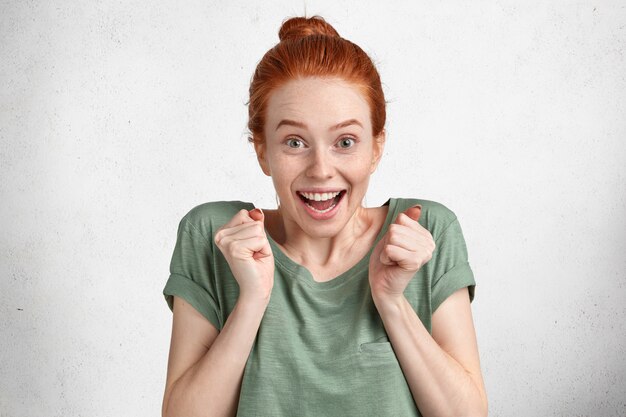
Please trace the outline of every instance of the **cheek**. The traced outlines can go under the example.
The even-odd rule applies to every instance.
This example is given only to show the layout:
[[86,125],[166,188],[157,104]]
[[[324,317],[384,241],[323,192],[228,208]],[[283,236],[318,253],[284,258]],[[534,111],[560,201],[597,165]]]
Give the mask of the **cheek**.
[[283,160],[276,158],[270,162],[271,176],[276,189],[281,189],[286,187],[288,188],[293,181],[296,174],[292,165],[287,163],[292,161]]
[[344,165],[349,169],[345,173],[356,180],[362,180],[367,177],[371,176],[371,159],[367,158],[358,158],[358,160],[354,160],[352,163]]

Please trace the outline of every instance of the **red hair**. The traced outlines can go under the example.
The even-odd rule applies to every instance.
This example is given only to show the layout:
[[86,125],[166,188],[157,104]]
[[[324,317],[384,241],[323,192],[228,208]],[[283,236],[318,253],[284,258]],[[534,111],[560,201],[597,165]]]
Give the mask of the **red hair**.
[[379,74],[369,56],[357,45],[341,37],[334,28],[320,16],[314,16],[310,18],[296,17],[284,21],[279,31],[280,42],[267,52],[258,64],[252,79],[249,91],[248,114],[249,112],[248,128],[252,135],[249,139],[250,142],[260,144],[265,142],[264,130],[268,100],[272,92],[290,80],[307,77],[319,77],[340,78],[357,86],[369,104],[373,137],[378,136],[384,128],[386,117],[385,101]]

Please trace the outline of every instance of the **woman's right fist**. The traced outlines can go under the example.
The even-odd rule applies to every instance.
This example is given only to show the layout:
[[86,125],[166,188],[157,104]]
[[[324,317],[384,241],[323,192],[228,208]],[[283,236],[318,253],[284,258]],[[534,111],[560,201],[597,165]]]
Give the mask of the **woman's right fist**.
[[239,285],[240,293],[239,297],[249,297],[260,300],[269,300],[274,280],[274,259],[269,242],[266,235],[264,225],[264,214],[259,208],[250,211],[242,209],[228,222],[218,229],[214,238],[215,243],[223,254],[229,265],[232,273]]

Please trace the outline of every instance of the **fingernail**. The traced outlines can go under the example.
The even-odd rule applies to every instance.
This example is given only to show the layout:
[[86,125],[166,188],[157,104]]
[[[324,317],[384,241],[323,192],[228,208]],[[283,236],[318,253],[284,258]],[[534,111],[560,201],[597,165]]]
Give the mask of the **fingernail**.
[[411,208],[419,208],[421,211],[422,207],[420,204],[416,204],[418,205],[415,205]]
[[262,215],[264,215],[264,214],[260,208],[256,208],[252,210],[251,213],[254,212],[256,212]]

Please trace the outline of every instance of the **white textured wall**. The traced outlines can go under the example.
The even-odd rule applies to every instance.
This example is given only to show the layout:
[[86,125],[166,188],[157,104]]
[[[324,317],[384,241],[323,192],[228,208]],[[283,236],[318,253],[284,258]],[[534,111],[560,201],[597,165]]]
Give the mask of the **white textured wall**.
[[[245,139],[247,89],[254,67],[265,51],[275,44],[282,19],[305,11],[304,2],[122,2],[107,0],[95,2],[0,1],[0,351],[0,416],[155,416],[160,414],[172,317],[162,296],[179,219],[193,206],[211,200],[244,199],[266,208],[276,207],[271,181],[263,176]],[[443,202],[461,219],[478,285],[473,307],[492,416],[625,416],[626,408],[626,6],[622,0],[568,2],[392,2],[306,2],[307,14],[322,14],[346,37],[361,45],[378,62],[388,100],[388,142],[384,158],[371,183],[367,205],[380,205],[390,196],[423,198]]]

